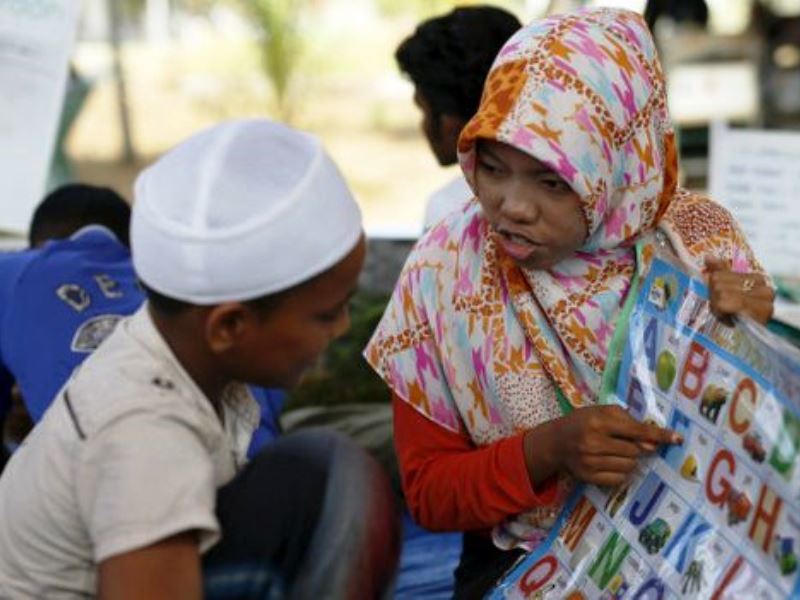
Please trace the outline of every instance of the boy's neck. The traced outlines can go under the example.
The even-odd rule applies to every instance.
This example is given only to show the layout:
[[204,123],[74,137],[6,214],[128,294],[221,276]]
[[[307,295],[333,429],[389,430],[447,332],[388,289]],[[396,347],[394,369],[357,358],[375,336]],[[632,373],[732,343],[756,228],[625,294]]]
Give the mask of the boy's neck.
[[182,367],[211,402],[215,409],[219,412],[221,397],[229,381],[217,368],[202,339],[203,327],[193,309],[180,314],[167,316],[159,314],[150,307],[149,313],[155,326]]

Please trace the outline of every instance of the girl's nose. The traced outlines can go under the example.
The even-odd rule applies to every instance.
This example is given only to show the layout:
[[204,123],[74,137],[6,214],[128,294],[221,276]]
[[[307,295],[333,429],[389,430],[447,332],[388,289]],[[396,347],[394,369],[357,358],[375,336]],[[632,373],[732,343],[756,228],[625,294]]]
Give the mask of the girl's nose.
[[539,214],[539,210],[538,205],[532,197],[524,182],[510,182],[503,193],[500,205],[500,212],[509,222],[524,223],[531,223],[537,221]]

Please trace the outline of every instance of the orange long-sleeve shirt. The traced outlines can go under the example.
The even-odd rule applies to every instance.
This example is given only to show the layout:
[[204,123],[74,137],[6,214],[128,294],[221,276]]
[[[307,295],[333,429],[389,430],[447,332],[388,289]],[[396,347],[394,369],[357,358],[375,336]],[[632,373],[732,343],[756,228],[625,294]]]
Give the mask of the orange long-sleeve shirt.
[[507,517],[541,506],[547,506],[554,501],[557,489],[555,476],[550,478],[534,490],[527,471],[523,448],[523,433],[483,447],[476,447],[466,435],[449,431],[422,415],[401,398],[393,396],[393,405],[395,442],[407,504],[414,519],[422,526],[433,531],[458,530],[462,531],[486,529],[498,524]]

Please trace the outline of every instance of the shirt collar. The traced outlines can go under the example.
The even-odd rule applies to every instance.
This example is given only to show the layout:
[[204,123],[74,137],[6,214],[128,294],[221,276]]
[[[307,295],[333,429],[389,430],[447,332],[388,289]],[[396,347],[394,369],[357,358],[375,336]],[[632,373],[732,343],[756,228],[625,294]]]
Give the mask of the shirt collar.
[[[204,411],[213,414],[214,418],[218,420],[211,401],[200,388],[180,363],[155,325],[149,311],[149,303],[145,302],[141,308],[130,318],[129,323],[130,332],[154,353],[168,363],[175,376],[180,379],[180,384],[188,389],[192,396],[202,400],[201,404]],[[257,403],[253,398],[245,384],[238,382],[231,382],[224,390],[221,399],[221,403],[226,417],[232,415],[238,420],[243,421],[244,425],[254,430],[258,425],[260,417],[260,409]]]
[[117,241],[120,241],[115,234],[108,227],[98,224],[90,224],[79,229],[68,238],[73,241],[92,234],[101,234],[111,238]]

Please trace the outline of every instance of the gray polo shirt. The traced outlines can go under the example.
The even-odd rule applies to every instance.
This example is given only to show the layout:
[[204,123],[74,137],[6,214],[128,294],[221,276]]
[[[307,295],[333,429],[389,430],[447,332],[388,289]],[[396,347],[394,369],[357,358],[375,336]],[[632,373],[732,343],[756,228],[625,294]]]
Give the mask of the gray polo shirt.
[[243,384],[231,384],[224,394],[221,417],[179,363],[156,329],[145,306],[123,322],[101,347],[78,369],[12,459],[0,479],[0,598],[81,598],[95,596],[97,564],[107,558],[142,547],[187,530],[199,531],[202,551],[214,544],[221,535],[214,511],[217,488],[231,480],[245,461],[248,444],[259,419],[259,408]]

